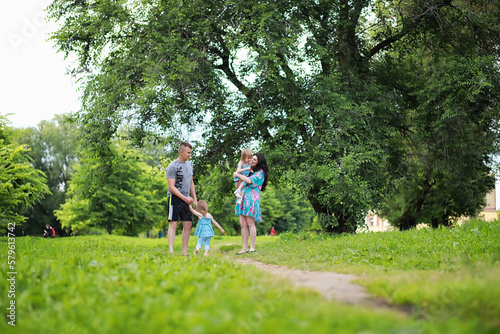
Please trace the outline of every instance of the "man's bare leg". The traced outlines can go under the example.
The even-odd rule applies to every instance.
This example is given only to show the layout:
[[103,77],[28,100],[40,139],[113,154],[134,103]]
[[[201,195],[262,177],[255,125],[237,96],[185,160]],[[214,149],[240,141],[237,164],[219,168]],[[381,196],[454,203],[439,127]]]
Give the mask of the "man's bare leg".
[[168,232],[167,233],[169,249],[169,251],[172,255],[174,252],[174,248],[173,250],[174,245],[176,228],[177,228],[177,221],[170,221],[169,224]]
[[187,255],[188,244],[189,240],[192,223],[191,221],[183,221],[182,244],[182,255]]

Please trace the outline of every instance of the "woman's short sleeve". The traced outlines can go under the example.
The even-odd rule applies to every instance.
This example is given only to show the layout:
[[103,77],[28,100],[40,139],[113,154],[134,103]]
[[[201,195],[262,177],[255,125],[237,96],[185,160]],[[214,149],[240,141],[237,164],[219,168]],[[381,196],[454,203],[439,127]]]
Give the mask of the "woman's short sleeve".
[[254,188],[262,186],[262,185],[264,182],[264,174],[263,170],[259,170],[259,171],[253,174],[250,178],[252,181],[253,182],[249,185]]

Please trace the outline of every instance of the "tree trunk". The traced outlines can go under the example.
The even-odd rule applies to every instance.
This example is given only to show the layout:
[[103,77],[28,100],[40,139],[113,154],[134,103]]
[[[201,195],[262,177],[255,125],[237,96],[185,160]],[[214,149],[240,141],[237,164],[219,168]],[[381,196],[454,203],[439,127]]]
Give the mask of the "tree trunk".
[[408,210],[404,212],[404,213],[401,217],[398,223],[399,228],[401,231],[408,230],[416,226],[416,217],[413,211],[414,206],[411,206]]
[[412,202],[407,209],[402,215],[398,224],[400,231],[407,230],[417,226],[417,219],[420,211],[426,199],[428,194],[430,193],[435,182],[424,182],[424,187],[421,192],[419,197]]
[[446,211],[442,216],[438,217],[433,217],[431,221],[431,224],[432,228],[436,229],[440,227],[440,226],[444,226],[448,227],[452,226],[452,224],[450,220],[449,215]]
[[329,209],[327,206],[320,204],[314,196],[311,196],[308,198],[320,221],[320,225],[324,231],[331,234],[352,233],[356,232],[357,225],[354,218],[347,215],[342,211],[340,205],[336,210]]

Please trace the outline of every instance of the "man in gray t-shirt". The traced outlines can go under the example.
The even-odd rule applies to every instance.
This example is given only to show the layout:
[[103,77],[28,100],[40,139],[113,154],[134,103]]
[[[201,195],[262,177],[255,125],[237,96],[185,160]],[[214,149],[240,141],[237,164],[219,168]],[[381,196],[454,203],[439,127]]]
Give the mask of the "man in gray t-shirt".
[[[167,179],[174,179],[174,187],[179,190],[182,195],[189,198],[190,192],[190,188],[193,174],[193,170],[192,163],[189,161],[181,162],[177,159],[170,163],[166,171],[166,175]],[[169,188],[167,196],[173,195]]]
[[192,223],[192,214],[188,206],[192,204],[195,208],[197,204],[196,194],[193,179],[193,170],[192,163],[188,161],[191,156],[192,150],[192,146],[188,143],[182,142],[179,147],[179,157],[175,160],[171,162],[166,171],[166,175],[168,184],[168,216],[169,224],[168,235],[169,252],[174,253],[173,249],[175,238],[175,232],[178,222],[182,221],[183,226],[182,239],[182,255],[187,255],[187,249]]

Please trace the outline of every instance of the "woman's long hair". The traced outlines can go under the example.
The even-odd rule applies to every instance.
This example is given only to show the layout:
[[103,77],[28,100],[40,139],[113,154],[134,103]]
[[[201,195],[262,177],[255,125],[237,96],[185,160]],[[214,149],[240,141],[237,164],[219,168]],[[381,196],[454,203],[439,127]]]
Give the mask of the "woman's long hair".
[[261,191],[264,191],[267,185],[268,181],[268,166],[265,158],[263,154],[261,153],[256,153],[255,156],[257,156],[258,160],[258,161],[257,165],[253,168],[254,172],[256,172],[260,170],[263,170],[264,174],[264,181],[261,188]]

